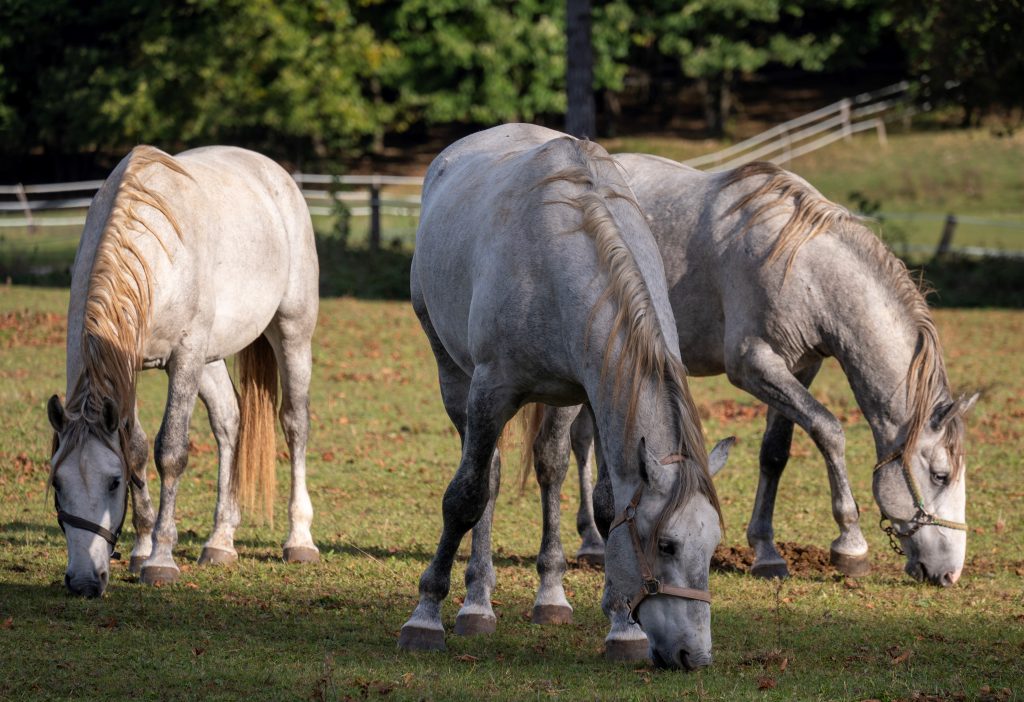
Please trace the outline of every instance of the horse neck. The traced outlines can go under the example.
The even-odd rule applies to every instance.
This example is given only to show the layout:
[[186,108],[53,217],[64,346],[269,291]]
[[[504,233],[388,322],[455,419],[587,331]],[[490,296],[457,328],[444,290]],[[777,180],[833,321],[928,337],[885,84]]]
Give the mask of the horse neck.
[[[905,440],[912,418],[911,408],[908,404],[908,373],[920,340],[918,318],[901,304],[882,305],[862,304],[852,315],[849,311],[832,313],[833,335],[832,351],[846,374],[857,402],[872,430],[878,457],[889,454],[901,446]],[[872,278],[872,285],[885,285]]]

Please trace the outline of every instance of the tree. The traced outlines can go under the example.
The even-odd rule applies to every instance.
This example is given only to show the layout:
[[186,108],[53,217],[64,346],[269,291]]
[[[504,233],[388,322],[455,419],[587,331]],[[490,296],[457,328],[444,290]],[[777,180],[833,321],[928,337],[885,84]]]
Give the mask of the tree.
[[[732,106],[732,88],[738,76],[752,73],[771,63],[800,67],[810,71],[820,71],[847,44],[855,43],[861,51],[870,48],[878,36],[852,32],[843,16],[852,12],[853,0],[809,0],[786,2],[779,0],[691,0],[681,3],[673,0],[654,0],[640,17],[637,39],[640,44],[655,45],[666,55],[676,58],[684,75],[696,79],[704,99],[705,118],[710,132],[717,135],[723,134]],[[861,3],[857,14],[874,13],[881,5],[875,0]]]
[[978,121],[983,113],[997,103],[1010,107],[1024,105],[1024,54],[1020,49],[1020,33],[1024,25],[1024,2],[1017,0],[941,0],[925,3],[904,1],[896,6],[899,16],[898,29],[909,56],[912,69],[919,73],[928,75],[933,89],[941,91],[947,86],[953,87],[964,108],[963,125],[968,126]]
[[577,137],[596,137],[596,131],[593,70],[593,53],[591,35],[591,0],[567,0],[566,5],[567,70],[566,79],[567,108],[565,131]]

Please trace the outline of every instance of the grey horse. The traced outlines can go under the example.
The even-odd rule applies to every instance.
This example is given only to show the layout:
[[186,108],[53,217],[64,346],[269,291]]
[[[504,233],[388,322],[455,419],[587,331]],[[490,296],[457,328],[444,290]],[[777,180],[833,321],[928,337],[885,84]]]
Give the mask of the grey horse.
[[[466,573],[467,595],[456,620],[456,634],[493,632],[496,620],[489,598],[496,579],[490,556],[490,519],[498,489],[500,460],[495,448],[506,423],[528,402],[571,406],[590,401],[620,523],[608,538],[604,609],[612,621],[607,647],[632,646],[647,634],[654,659],[666,666],[694,669],[711,663],[710,598],[707,593],[710,558],[720,538],[720,514],[699,424],[678,356],[676,332],[657,246],[618,167],[599,146],[533,125],[503,125],[460,140],[441,153],[428,168],[411,275],[412,304],[436,357],[443,403],[462,440],[462,459],[442,501],[443,528],[435,556],[419,581],[419,603],[400,633],[399,647],[406,650],[444,649],[441,603],[449,591],[452,564],[461,538],[478,523],[485,526],[473,535],[474,564]],[[564,572],[564,559],[549,566]]]
[[[691,376],[727,374],[732,383],[770,405],[760,455],[760,478],[747,536],[755,552],[754,574],[767,577],[786,576],[788,567],[775,548],[772,519],[778,483],[789,456],[794,422],[806,430],[824,456],[832,493],[832,508],[840,533],[831,546],[832,563],[849,575],[868,571],[867,544],[859,528],[859,511],[846,477],[842,424],[807,391],[825,356],[838,358],[873,434],[878,458],[872,487],[893,547],[906,555],[906,573],[917,579],[948,587],[960,578],[966,553],[964,418],[979,396],[954,398],[949,386],[938,336],[926,303],[901,261],[847,210],[827,200],[801,178],[770,164],[754,163],[730,172],[707,174],[659,157],[630,154],[616,156],[648,219],[663,256],[683,359]],[[534,450],[542,490],[560,490],[556,458],[568,454],[570,438],[544,426]],[[582,411],[572,426],[571,439],[587,494],[590,469],[588,414]],[[581,505],[577,524],[584,539],[579,555],[600,561],[600,542],[590,505]],[[545,422],[556,428],[574,420],[572,408],[549,412]]]
[[[240,519],[240,502],[271,507],[275,457],[274,416],[279,368],[283,395],[280,417],[290,449],[292,466],[291,529],[285,547],[286,560],[309,561],[319,557],[310,533],[312,506],[304,483],[312,336],[318,311],[318,267],[311,222],[305,202],[288,173],[260,154],[231,147],[206,147],[171,156],[150,146],[139,146],[123,159],[104,183],[91,205],[75,261],[68,318],[66,408],[55,394],[46,408],[54,434],[50,476],[60,523],[68,543],[67,587],[75,594],[100,596],[109,580],[109,562],[127,512],[130,481],[136,537],[130,565],[148,583],[174,581],[179,571],[171,553],[177,541],[175,506],[178,484],[188,459],[188,426],[197,395],[205,402],[218,445],[220,470],[213,532],[203,548],[200,563],[225,563],[237,559],[232,537]],[[161,478],[160,508],[156,520],[146,484],[147,439],[137,419],[136,380],[141,368],[165,368],[169,378],[166,408],[156,442],[156,466]],[[224,359],[239,352],[241,397],[239,402]]]

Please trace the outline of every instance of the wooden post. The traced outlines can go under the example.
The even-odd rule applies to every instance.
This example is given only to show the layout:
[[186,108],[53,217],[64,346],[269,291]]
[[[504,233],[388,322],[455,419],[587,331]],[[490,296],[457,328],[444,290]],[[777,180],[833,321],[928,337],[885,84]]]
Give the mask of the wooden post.
[[370,250],[375,252],[380,250],[381,238],[380,205],[381,207],[381,187],[378,179],[375,177],[370,187],[370,217],[369,246]]
[[31,209],[28,202],[23,184],[19,183],[16,186],[16,196],[23,208],[28,228],[30,234],[34,234],[36,230]]
[[848,98],[841,101],[840,112],[842,120],[842,132],[844,139],[849,140],[851,136],[850,122],[851,116],[851,102]]
[[884,120],[878,117],[875,121],[878,140],[881,147],[883,148],[887,148],[887,129]]
[[940,240],[934,256],[932,260],[937,260],[947,254],[950,248],[958,221],[953,213],[947,215]]

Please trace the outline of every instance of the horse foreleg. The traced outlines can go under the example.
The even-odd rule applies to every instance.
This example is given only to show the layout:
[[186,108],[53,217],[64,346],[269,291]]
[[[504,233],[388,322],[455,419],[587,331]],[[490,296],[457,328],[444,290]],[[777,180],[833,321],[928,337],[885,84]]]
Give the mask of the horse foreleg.
[[[732,358],[727,360],[727,371],[732,382],[765,402],[787,420],[800,426],[808,433],[825,459],[831,490],[833,515],[841,534],[831,543],[831,561],[843,572],[853,575],[863,574],[868,570],[867,545],[859,526],[859,511],[850,487],[845,468],[845,438],[841,423],[808,392],[807,388],[817,370],[816,365],[795,376],[789,370],[785,362],[768,344],[758,340],[740,345],[741,350]],[[777,458],[787,436],[781,424],[772,437],[767,430],[762,450],[762,480],[758,491],[759,501],[749,527],[758,531],[752,537],[747,533],[752,545],[770,555],[765,543],[770,543],[770,552],[777,554],[772,543],[770,510],[774,503],[774,491],[785,462]]]
[[161,496],[159,510],[152,538],[152,551],[142,566],[140,580],[147,584],[175,581],[180,572],[173,558],[173,550],[177,543],[177,533],[175,521],[175,506],[179,479],[187,466],[188,456],[188,428],[198,391],[199,381],[204,364],[198,354],[193,354],[193,358],[173,356],[168,368],[169,379],[167,401],[162,424],[157,436],[155,455],[157,468],[161,479]]
[[536,475],[541,491],[543,519],[542,541],[537,560],[537,568],[540,578],[540,583],[532,613],[532,622],[538,624],[560,624],[571,623],[573,610],[566,597],[563,585],[566,562],[560,535],[560,495],[569,464],[569,437],[571,424],[579,411],[578,407],[546,408],[544,419],[533,445]]
[[467,419],[460,464],[445,493],[442,504],[443,528],[435,555],[420,579],[419,588],[420,600],[412,615],[402,628],[398,646],[404,650],[444,650],[444,631],[440,614],[441,603],[449,593],[451,569],[461,539],[483,516],[490,498],[491,487],[490,472],[493,453],[502,428],[515,412],[517,402],[496,382],[492,382],[486,367],[477,367],[470,385],[466,407]]
[[240,415],[238,401],[225,361],[221,360],[206,365],[200,378],[199,395],[207,408],[212,430],[217,441],[219,462],[217,503],[215,508],[213,530],[199,557],[199,564],[227,564],[235,562],[238,556],[233,543],[234,533],[240,521],[240,510],[237,500],[230,487],[232,472],[235,468],[235,460],[239,430]]
[[577,416],[572,425],[570,434],[572,450],[578,466],[580,497],[576,520],[577,531],[581,538],[581,544],[576,555],[577,561],[599,569],[604,564],[604,541],[597,528],[594,515],[593,498],[593,465],[594,425],[589,412],[584,409]]
[[135,539],[130,557],[129,571],[138,575],[144,562],[152,551],[152,536],[155,520],[155,516],[148,489],[147,466],[149,451],[147,437],[139,421],[137,404],[136,404],[129,446],[128,465],[131,478],[132,522],[135,533]]

